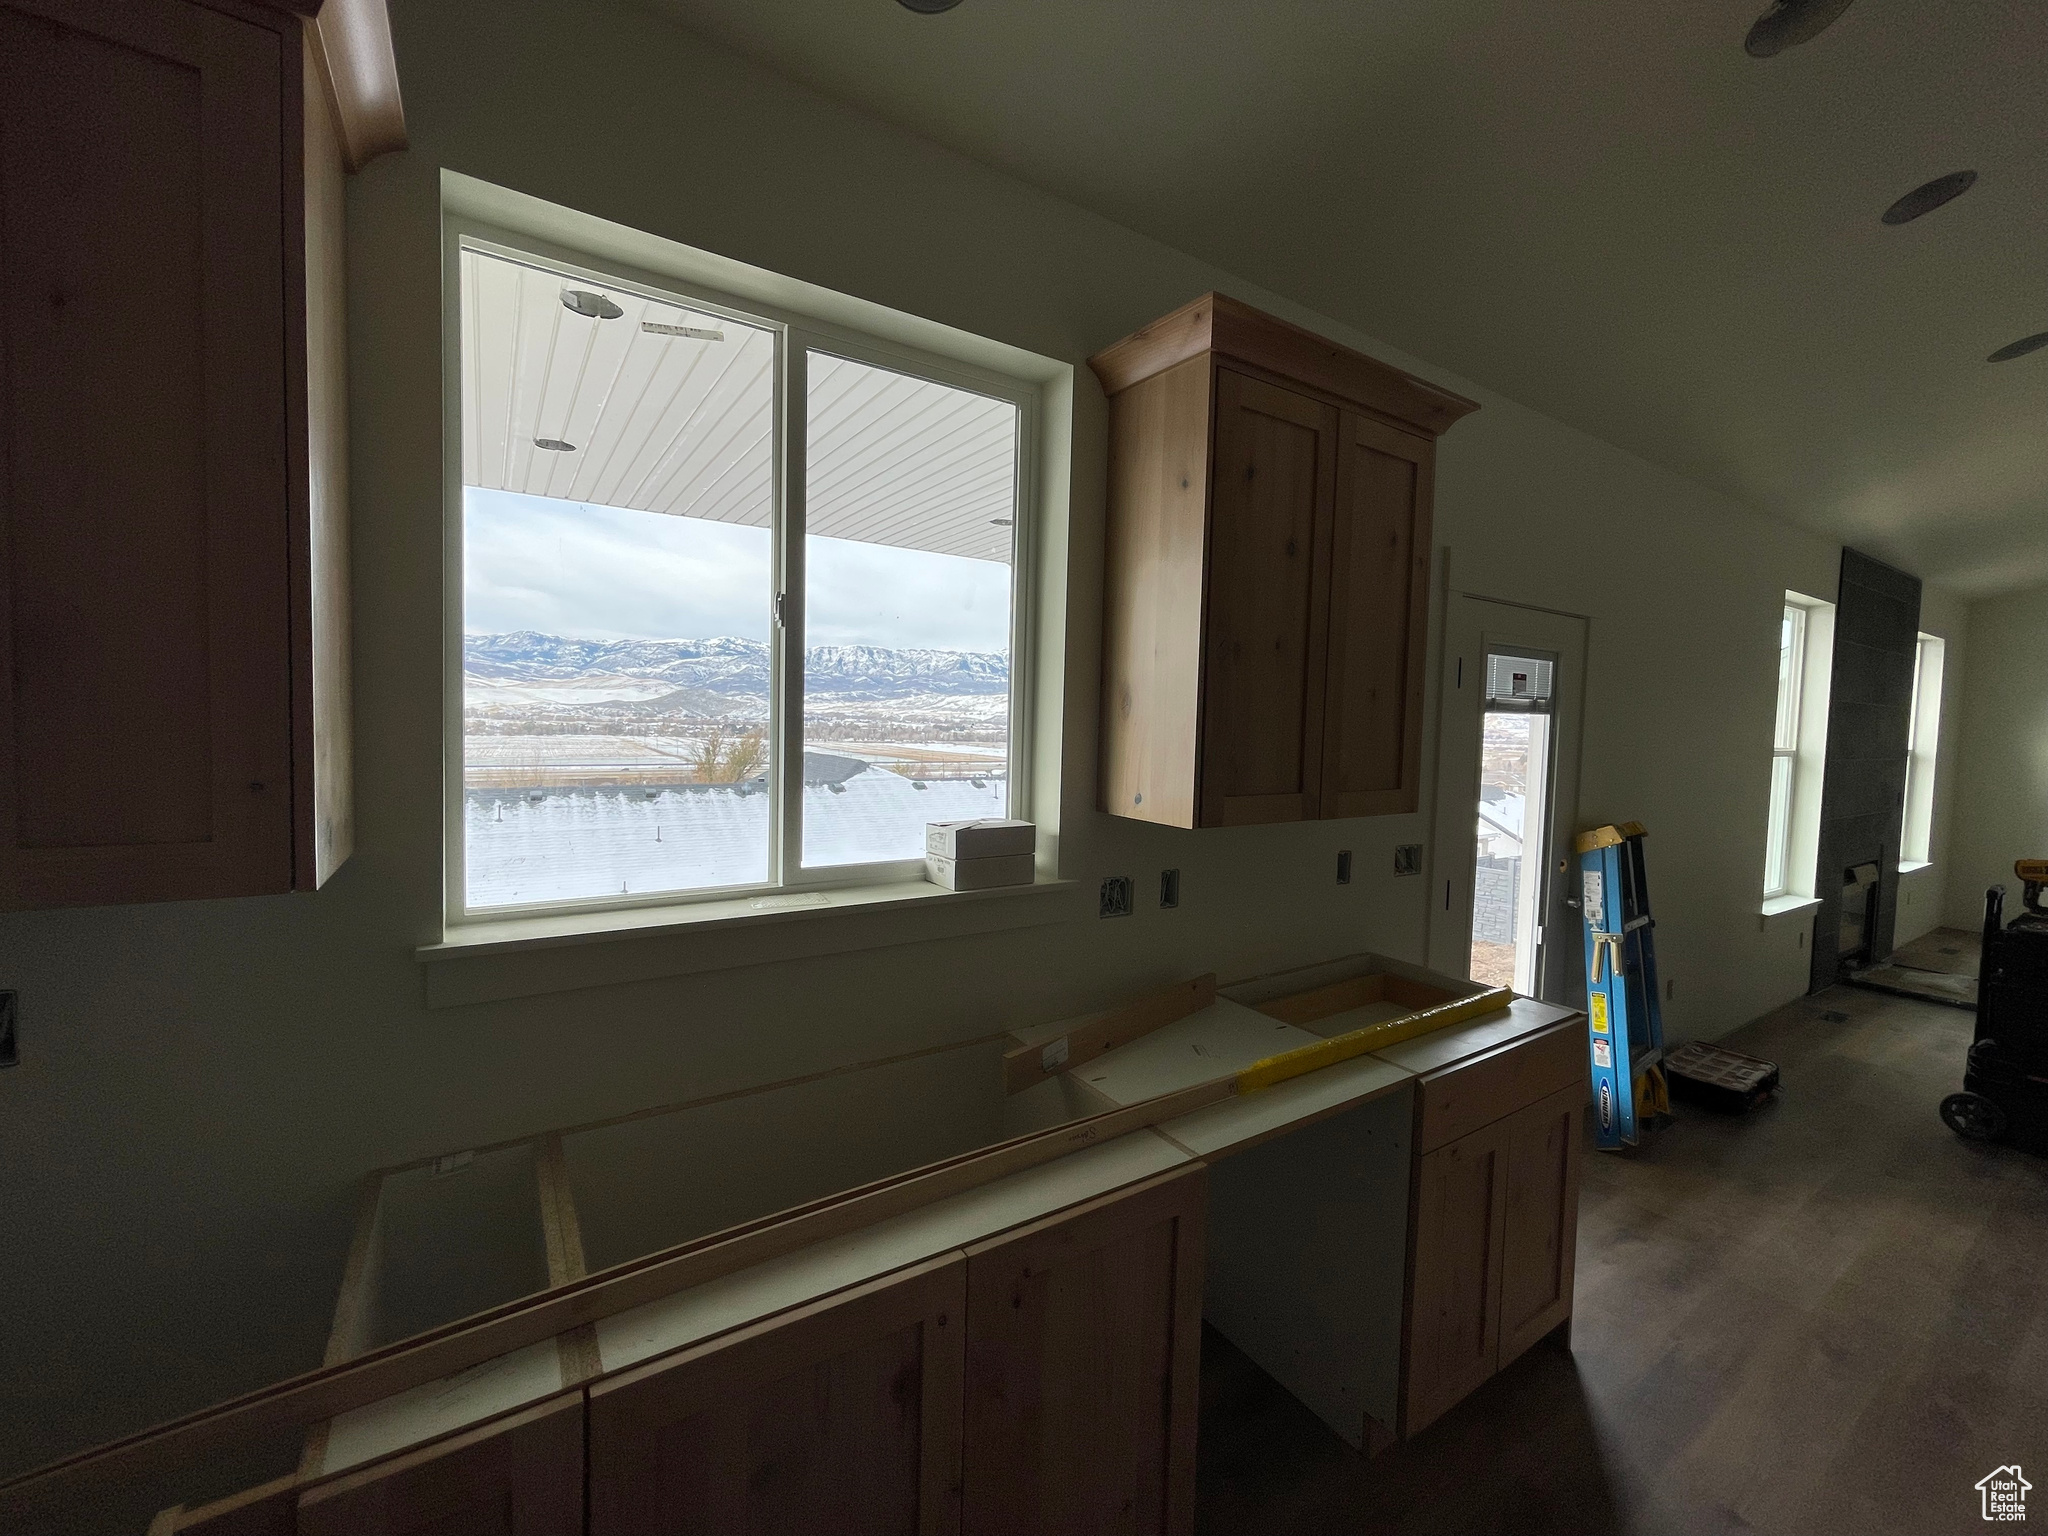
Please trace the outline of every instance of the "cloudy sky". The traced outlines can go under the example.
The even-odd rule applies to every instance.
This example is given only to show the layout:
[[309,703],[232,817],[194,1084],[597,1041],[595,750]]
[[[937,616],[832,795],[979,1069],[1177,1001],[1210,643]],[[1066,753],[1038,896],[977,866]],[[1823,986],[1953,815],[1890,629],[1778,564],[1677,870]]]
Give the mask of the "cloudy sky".
[[[465,631],[479,633],[530,630],[605,640],[768,636],[772,552],[769,530],[469,487],[465,492]],[[834,539],[809,540],[807,643],[1007,651],[1009,636],[1010,566],[1004,564]]]

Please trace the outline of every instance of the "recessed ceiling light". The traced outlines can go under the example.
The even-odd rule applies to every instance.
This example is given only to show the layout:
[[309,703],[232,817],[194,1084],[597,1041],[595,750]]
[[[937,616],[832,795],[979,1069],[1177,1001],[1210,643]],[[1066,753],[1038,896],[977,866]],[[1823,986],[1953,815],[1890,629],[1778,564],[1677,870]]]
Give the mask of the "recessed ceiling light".
[[1986,361],[1993,363],[2008,361],[2024,356],[2048,346],[2048,330],[2022,338],[1996,350],[1987,357]]
[[1745,51],[1753,57],[1766,58],[1774,56],[1786,48],[1808,42],[1835,21],[1851,4],[1853,0],[1777,0],[1753,24],[1745,40]]
[[623,313],[621,307],[603,294],[586,290],[564,289],[561,294],[561,301],[564,307],[575,313],[589,318],[606,319],[619,318]]
[[962,0],[898,0],[906,9],[921,14],[939,14],[950,10],[959,4]]
[[537,437],[533,441],[535,447],[552,452],[573,452],[578,451],[576,445],[558,439]]
[[1882,223],[1891,226],[1901,225],[1922,217],[1958,197],[1971,188],[1977,180],[1977,173],[1971,169],[1948,174],[1929,181],[1900,197],[1881,216]]

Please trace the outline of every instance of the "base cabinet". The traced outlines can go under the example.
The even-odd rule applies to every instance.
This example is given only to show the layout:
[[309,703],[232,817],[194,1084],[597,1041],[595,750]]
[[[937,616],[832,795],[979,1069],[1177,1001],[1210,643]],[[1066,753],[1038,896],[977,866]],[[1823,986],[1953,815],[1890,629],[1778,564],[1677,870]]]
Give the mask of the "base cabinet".
[[1431,1150],[1417,1160],[1413,1204],[1413,1252],[1403,1431],[1410,1435],[1428,1425],[1571,1315],[1578,1193],[1583,1149],[1584,1083],[1576,1082]]
[[596,1384],[590,1390],[590,1536],[675,1536],[737,1532],[830,1532],[936,1536],[961,1530],[959,1467],[966,1263],[956,1255],[833,1297]]
[[1006,1533],[1178,1533],[1192,1531],[1203,1264],[1205,1170],[1197,1165],[969,1249],[963,1525],[976,1536]]
[[297,1536],[578,1536],[583,1531],[584,1399],[574,1392],[483,1427],[318,1486],[302,1496],[297,1513]]

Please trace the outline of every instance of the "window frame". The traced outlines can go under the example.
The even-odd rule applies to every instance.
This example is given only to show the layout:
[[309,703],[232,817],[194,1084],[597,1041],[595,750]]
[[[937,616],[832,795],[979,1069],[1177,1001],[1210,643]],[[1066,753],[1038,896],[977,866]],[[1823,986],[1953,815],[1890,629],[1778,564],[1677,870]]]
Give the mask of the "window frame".
[[[1901,870],[1910,870],[1931,864],[1934,784],[1938,770],[1939,738],[1946,667],[1945,662],[1946,640],[1922,631],[1917,636],[1907,746],[1898,862]],[[1931,699],[1926,686],[1932,680]],[[1931,716],[1925,707],[1932,702]]]
[[[1786,594],[1780,622],[1792,624],[1790,668],[1783,665],[1786,647],[1781,630],[1779,675],[1773,720],[1772,777],[1770,805],[1767,811],[1764,898],[1767,902],[1791,894],[1793,879],[1793,848],[1799,780],[1801,724],[1809,630],[1809,610]],[[1777,815],[1777,779],[1779,763],[1786,763],[1783,816]],[[1774,860],[1780,876],[1774,884],[1769,875]]]
[[[734,295],[716,287],[445,212],[442,311],[447,430],[444,434],[443,919],[448,929],[534,918],[574,917],[749,900],[760,910],[772,910],[807,895],[923,880],[922,857],[806,870],[802,864],[802,710],[805,633],[805,471],[808,356],[814,350],[1011,403],[1018,410],[1012,536],[1009,676],[1008,815],[1043,823],[1034,771],[1040,597],[1038,568],[1045,509],[1039,463],[1046,406],[1046,383],[845,326],[789,305]],[[462,452],[461,254],[468,249],[577,280],[632,292],[773,331],[776,337],[774,507],[771,538],[769,739],[772,804],[768,881],[654,893],[480,907],[468,905],[464,830],[463,621],[466,586]]]

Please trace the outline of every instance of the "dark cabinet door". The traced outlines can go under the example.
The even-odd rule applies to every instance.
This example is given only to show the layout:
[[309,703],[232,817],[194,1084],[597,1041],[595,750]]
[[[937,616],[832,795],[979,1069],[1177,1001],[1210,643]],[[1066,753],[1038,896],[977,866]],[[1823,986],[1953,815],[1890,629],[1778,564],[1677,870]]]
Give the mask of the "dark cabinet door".
[[877,1536],[932,1536],[960,1530],[959,1466],[965,1263],[956,1254],[842,1293],[599,1382],[590,1389],[590,1536],[724,1536],[728,1533],[873,1533]]
[[298,215],[287,207],[286,144],[297,145],[301,58],[295,19],[273,28],[182,0],[0,0],[0,658],[0,907],[82,904],[285,891],[294,883],[285,240]]
[[1200,775],[1200,825],[1208,826],[1312,819],[1320,814],[1330,520],[1335,494],[1338,411],[1327,404],[1224,368],[1217,372],[1214,463],[1210,519],[1206,646]]
[[1434,442],[1347,411],[1339,433],[1331,565],[1327,700],[1324,717],[1320,816],[1343,817],[1413,812],[1419,805],[1424,655],[1426,647]]
[[1576,1083],[1514,1114],[1506,1129],[1507,1180],[1505,1200],[1499,1365],[1503,1367],[1567,1319],[1572,1311],[1578,1198],[1584,1143],[1585,1084]]
[[1192,1531],[1196,1413],[1198,1405],[1205,1170],[1196,1165],[969,1249],[963,1526],[977,1536],[1007,1533],[1174,1533]]
[[1414,1435],[1491,1376],[1497,1368],[1508,1160],[1501,1124],[1480,1129],[1424,1155],[1418,1162],[1415,1197],[1410,1324],[1403,1434]]
[[574,1392],[316,1486],[300,1498],[296,1536],[580,1536],[584,1529],[584,1399]]

